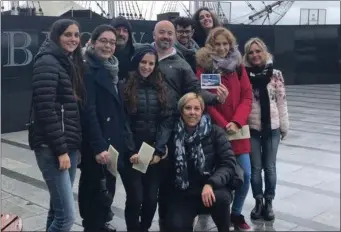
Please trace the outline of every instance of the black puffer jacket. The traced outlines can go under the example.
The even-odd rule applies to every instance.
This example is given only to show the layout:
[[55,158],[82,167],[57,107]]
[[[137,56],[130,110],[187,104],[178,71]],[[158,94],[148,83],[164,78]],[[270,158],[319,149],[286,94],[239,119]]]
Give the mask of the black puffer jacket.
[[39,51],[35,58],[35,62],[33,68],[33,86],[31,124],[29,130],[29,143],[32,150],[40,147],[46,145],[58,156],[70,151],[79,150],[81,141],[81,130],[79,112],[77,101],[73,93],[72,87],[72,83],[70,75],[71,71],[71,61],[59,46],[52,41],[48,40],[41,46]]
[[[205,155],[205,161],[204,172],[205,176],[200,176],[199,172],[196,172],[192,170],[188,170],[190,185],[190,189],[198,189],[202,190],[203,184],[209,184],[215,189],[227,187],[232,179],[236,172],[236,159],[229,142],[226,137],[226,133],[222,129],[215,125],[212,125],[212,129],[210,134],[201,140],[203,151]],[[170,155],[171,166],[171,175],[172,183],[174,183],[175,173],[174,165],[175,157]],[[175,145],[173,137],[172,145],[169,149],[169,154],[172,155],[175,151]]]
[[149,82],[144,80],[138,77],[131,77],[134,78],[139,78],[138,82],[137,91],[137,112],[130,115],[131,127],[134,139],[136,149],[139,149],[143,142],[155,147],[156,154],[161,156],[165,155],[166,151],[166,145],[171,135],[172,130],[174,126],[173,121],[172,113],[168,104],[165,113],[159,104],[158,98],[157,91],[156,87]]

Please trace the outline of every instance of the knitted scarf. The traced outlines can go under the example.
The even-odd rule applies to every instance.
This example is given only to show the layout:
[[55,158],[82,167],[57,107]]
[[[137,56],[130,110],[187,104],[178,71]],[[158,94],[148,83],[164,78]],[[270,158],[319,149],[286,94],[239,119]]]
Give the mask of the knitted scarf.
[[235,71],[238,65],[240,65],[241,55],[241,54],[239,51],[237,46],[236,46],[232,48],[231,48],[226,58],[222,58],[212,54],[211,56],[213,60],[213,65],[214,71],[218,71],[219,70],[224,72],[225,73],[230,73]]
[[96,57],[102,61],[105,68],[106,69],[110,72],[112,79],[112,83],[114,84],[115,88],[116,92],[117,90],[117,84],[119,80],[118,76],[119,68],[119,64],[118,59],[114,56],[106,60],[101,59],[97,56],[93,47],[94,46],[88,45],[86,47],[86,53]]

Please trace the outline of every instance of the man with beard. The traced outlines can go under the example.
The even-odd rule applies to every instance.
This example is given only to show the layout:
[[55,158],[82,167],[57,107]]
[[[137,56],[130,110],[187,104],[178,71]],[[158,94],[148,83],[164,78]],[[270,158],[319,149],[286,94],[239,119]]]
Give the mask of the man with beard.
[[[179,99],[186,93],[190,92],[201,93],[206,105],[213,105],[225,102],[225,100],[228,94],[228,90],[222,85],[217,89],[217,94],[211,93],[205,90],[201,90],[201,85],[195,74],[188,63],[181,58],[174,47],[175,37],[175,26],[169,21],[165,20],[157,23],[154,28],[153,35],[154,42],[152,44],[158,52],[159,64],[160,71],[165,75],[165,81],[167,85],[171,100],[170,104],[174,107],[174,120],[177,120],[180,116],[180,112],[178,112],[176,106]],[[167,213],[168,195],[170,193],[168,176],[166,175],[169,167],[167,158],[163,157],[160,163],[162,167],[164,175],[163,176],[164,179],[161,183],[159,191],[159,222],[161,231],[165,231],[165,218]]]
[[118,60],[119,62],[119,71],[118,76],[120,80],[125,80],[128,76],[128,72],[131,71],[132,64],[131,63],[131,58],[133,55],[135,51],[135,47],[133,47],[137,44],[133,44],[132,31],[132,27],[128,20],[124,17],[123,16],[119,16],[117,17],[111,21],[111,26],[112,26],[116,29],[117,33],[116,49],[114,55]]
[[177,52],[181,53],[185,59],[189,64],[194,72],[196,72],[196,60],[195,55],[196,51],[200,49],[200,48],[197,44],[192,38],[192,37],[194,33],[194,21],[190,18],[183,17],[179,17],[175,19],[174,24],[176,31],[176,36],[177,40],[175,42],[174,46],[177,50]]

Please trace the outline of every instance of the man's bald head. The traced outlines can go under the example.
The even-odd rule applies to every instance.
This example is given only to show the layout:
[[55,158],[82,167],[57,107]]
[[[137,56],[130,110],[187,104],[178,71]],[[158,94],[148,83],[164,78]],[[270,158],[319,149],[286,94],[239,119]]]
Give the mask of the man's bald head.
[[173,24],[169,21],[165,20],[163,20],[155,24],[153,34],[153,38],[157,47],[162,50],[167,50],[173,47],[175,40],[175,28]]
[[175,33],[175,28],[172,22],[171,22],[167,20],[163,20],[161,21],[160,21],[155,24],[154,31],[159,30],[161,28],[165,28],[173,30]]

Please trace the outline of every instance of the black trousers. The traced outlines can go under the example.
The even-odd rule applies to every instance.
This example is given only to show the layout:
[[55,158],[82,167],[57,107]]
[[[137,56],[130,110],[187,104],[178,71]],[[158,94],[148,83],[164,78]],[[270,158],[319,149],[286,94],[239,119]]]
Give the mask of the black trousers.
[[[105,166],[97,163],[94,157],[91,157],[87,159],[82,159],[82,162],[80,166],[81,172],[79,184],[79,188],[78,199],[80,215],[83,219],[82,224],[84,228],[97,229],[103,227],[105,223],[111,221],[113,218],[114,214],[111,209],[115,193],[116,185],[116,178],[112,174],[108,172]],[[106,187],[107,191],[104,191]],[[103,183],[104,179],[106,182]]]
[[212,218],[215,223],[217,227],[219,232],[224,232],[229,231],[230,219],[230,205],[232,198],[231,193],[226,189],[219,189],[214,191],[216,201],[211,208],[206,208],[203,203],[201,197],[201,191],[197,194],[175,193],[170,199],[166,220],[167,231],[193,232],[193,226],[194,218],[199,214],[211,214]]
[[172,189],[173,184],[171,180],[169,164],[169,161],[166,157],[166,159],[161,160],[159,164],[162,171],[158,196],[158,211],[160,223],[164,223],[166,220],[167,211],[168,209],[167,208],[169,204],[169,199],[171,195],[173,190]]
[[132,168],[131,165],[127,167],[120,171],[121,178],[126,192],[125,219],[127,228],[127,231],[147,231],[151,227],[154,216],[156,211],[157,205],[157,200],[158,192],[160,181],[160,164],[154,164],[149,166],[147,172],[144,174]]

